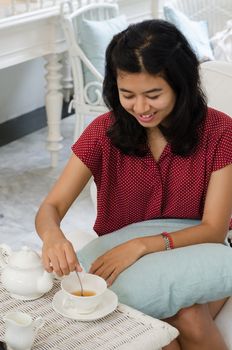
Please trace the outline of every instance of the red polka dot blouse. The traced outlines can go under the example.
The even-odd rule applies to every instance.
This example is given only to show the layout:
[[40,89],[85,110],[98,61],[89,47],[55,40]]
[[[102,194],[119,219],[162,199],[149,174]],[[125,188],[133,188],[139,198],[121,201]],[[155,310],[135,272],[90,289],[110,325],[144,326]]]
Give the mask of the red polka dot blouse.
[[112,122],[110,113],[99,116],[90,124],[72,147],[73,151],[92,172],[97,188],[97,217],[95,222],[94,229],[99,236],[119,229],[129,224],[141,221],[160,218],[178,218],[201,219],[203,212],[206,193],[211,173],[232,163],[232,118],[209,107],[205,122],[201,129],[200,140],[196,151],[192,156],[184,157],[173,154],[168,143],[158,161],[155,161],[150,151],[145,157],[125,155],[114,146],[106,135],[106,131]]

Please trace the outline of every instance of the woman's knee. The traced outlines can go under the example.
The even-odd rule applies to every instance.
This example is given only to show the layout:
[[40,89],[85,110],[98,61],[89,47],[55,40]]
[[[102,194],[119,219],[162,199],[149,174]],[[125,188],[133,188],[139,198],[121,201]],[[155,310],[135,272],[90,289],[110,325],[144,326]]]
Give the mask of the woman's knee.
[[182,337],[195,343],[201,342],[205,337],[209,329],[213,322],[208,309],[208,305],[201,305],[197,304],[190,307],[182,309],[172,318],[172,324],[178,329],[180,333],[180,337]]

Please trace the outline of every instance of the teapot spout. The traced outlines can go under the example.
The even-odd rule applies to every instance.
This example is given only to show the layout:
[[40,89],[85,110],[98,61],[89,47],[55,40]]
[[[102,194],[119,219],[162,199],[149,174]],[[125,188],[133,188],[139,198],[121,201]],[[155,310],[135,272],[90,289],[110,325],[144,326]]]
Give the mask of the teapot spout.
[[38,292],[43,293],[45,293],[52,289],[53,283],[53,276],[52,274],[47,272],[48,271],[44,271],[43,275],[38,279],[37,284],[37,288]]

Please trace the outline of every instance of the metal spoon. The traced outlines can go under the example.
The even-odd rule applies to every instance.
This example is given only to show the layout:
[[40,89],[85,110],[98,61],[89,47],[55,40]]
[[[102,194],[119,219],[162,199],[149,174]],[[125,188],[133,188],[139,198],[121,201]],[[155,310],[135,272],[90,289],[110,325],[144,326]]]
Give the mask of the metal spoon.
[[84,296],[83,289],[83,287],[81,279],[78,272],[76,271],[77,276],[80,284],[81,290],[81,296]]

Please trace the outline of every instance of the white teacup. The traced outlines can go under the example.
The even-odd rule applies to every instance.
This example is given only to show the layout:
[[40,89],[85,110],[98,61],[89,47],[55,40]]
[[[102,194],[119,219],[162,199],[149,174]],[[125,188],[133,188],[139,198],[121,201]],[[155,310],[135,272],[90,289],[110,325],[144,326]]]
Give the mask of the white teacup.
[[106,281],[102,278],[96,275],[87,273],[81,275],[81,279],[83,287],[84,296],[78,295],[76,294],[80,294],[81,290],[80,284],[77,276],[75,273],[71,273],[71,274],[63,278],[61,282],[61,288],[64,294],[63,308],[69,310],[73,310],[80,314],[87,314],[93,312],[99,304],[100,304],[104,297],[104,293],[107,289],[107,285]]

